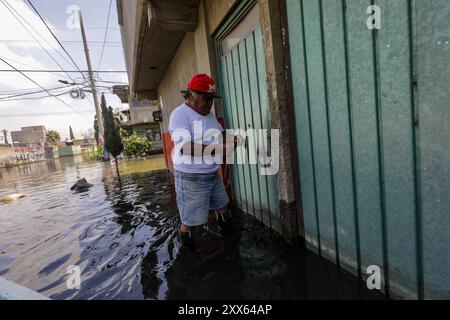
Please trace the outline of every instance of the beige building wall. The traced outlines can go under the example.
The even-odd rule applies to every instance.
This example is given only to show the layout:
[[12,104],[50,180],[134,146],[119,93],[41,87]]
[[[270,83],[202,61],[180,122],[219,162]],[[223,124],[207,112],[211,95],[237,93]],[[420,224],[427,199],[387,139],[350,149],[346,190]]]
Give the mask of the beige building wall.
[[22,135],[22,131],[12,131],[11,134],[12,143],[21,143],[23,140]]
[[11,136],[13,141],[13,143],[42,144],[46,141],[45,140],[46,130],[44,126],[33,126],[29,127],[25,127],[21,128],[21,131],[15,131],[11,132]]
[[230,9],[238,0],[205,0],[200,3],[199,10],[199,23],[196,31],[187,33],[176,53],[157,90],[158,97],[161,108],[163,120],[162,127],[163,132],[167,132],[171,112],[184,101],[179,90],[185,89],[190,78],[196,74],[205,73],[216,77],[215,64],[214,39],[210,36],[220,24],[228,13]]
[[15,163],[15,154],[13,149],[11,145],[4,144],[0,144],[0,168],[5,166],[11,164]]
[[159,107],[157,106],[153,106],[155,107],[140,107],[130,108],[130,110],[131,124],[152,123],[154,123],[153,118],[153,112],[158,111],[159,111]]
[[207,21],[209,32],[209,36],[216,31],[222,22],[224,18],[229,11],[239,0],[205,0],[204,3],[207,14]]
[[[127,66],[130,87],[132,88],[133,86],[135,67],[136,62],[135,59],[135,53],[137,49],[137,40],[140,35],[138,31],[138,23],[140,24],[140,20],[141,16],[137,13],[143,10],[140,8],[143,6],[144,0],[118,0],[117,2],[119,18],[119,24],[123,27],[120,28],[122,35],[124,55]],[[127,1],[126,5],[122,5],[123,1]]]
[[192,75],[198,73],[199,69],[197,63],[195,51],[194,33],[188,33],[181,44],[171,63],[169,68],[159,86],[157,91],[162,114],[162,128],[163,132],[168,132],[168,124],[171,112],[184,101],[183,100],[180,90],[186,87],[187,83]]

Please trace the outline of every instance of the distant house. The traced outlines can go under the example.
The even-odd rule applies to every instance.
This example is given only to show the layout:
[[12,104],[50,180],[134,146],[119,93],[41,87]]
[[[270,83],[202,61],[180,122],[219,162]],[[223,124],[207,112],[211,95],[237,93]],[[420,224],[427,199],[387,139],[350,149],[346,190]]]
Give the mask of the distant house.
[[45,126],[31,126],[27,127],[22,127],[20,131],[12,131],[11,136],[13,143],[14,147],[31,147],[44,146],[46,137],[46,131]]
[[91,151],[95,150],[96,143],[96,139],[94,138],[90,138],[86,139],[78,139],[72,140],[72,145],[76,146],[80,146],[82,151]]
[[16,158],[14,150],[11,145],[7,144],[0,144],[0,168],[6,166],[14,164],[16,160]]
[[161,112],[159,104],[157,100],[137,99],[130,98],[128,94],[128,86],[113,86],[113,92],[118,95],[123,103],[129,103],[129,110],[120,111],[122,117],[121,121],[122,127],[129,132],[148,139],[153,145],[155,149],[162,149],[162,137],[160,125],[161,118],[160,117]]

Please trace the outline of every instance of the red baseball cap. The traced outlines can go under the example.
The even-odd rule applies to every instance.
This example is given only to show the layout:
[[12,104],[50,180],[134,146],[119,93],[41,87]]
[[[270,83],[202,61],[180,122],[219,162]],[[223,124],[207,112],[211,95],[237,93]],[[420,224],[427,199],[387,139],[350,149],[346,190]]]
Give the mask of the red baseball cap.
[[194,76],[193,76],[191,80],[188,82],[187,86],[188,90],[182,90],[182,93],[186,93],[189,89],[190,90],[196,93],[203,94],[207,95],[208,97],[215,98],[222,98],[222,96],[218,95],[216,91],[214,79],[209,76],[206,74],[199,74]]

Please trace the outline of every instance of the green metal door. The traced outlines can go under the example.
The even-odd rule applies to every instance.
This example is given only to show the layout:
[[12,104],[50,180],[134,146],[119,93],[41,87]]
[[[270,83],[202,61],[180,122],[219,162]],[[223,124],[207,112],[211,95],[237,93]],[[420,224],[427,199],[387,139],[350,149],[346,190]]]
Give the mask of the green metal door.
[[[247,135],[252,135],[252,140],[259,144],[257,131],[264,128],[270,132],[271,122],[268,104],[263,44],[261,30],[259,24],[259,8],[255,5],[241,20],[241,22],[230,31],[218,38],[220,57],[222,88],[224,95],[224,110],[227,129],[237,129],[246,130]],[[277,230],[279,229],[278,220],[273,218],[278,216],[278,194],[276,186],[276,176],[266,176],[260,174],[261,164],[249,164],[249,156],[253,149],[249,147],[242,153],[236,153],[235,164],[231,166],[232,180],[235,204],[236,207],[260,220],[267,225]],[[254,128],[255,132],[247,131]]]
[[[450,176],[449,123],[450,49],[449,42],[450,22],[450,7],[447,0],[427,1],[421,0],[322,0],[286,0],[287,7],[291,63],[305,236],[310,246],[347,269],[355,270],[363,279],[369,277],[368,266],[380,266],[384,292],[409,298],[450,297],[450,258],[450,221],[448,217]],[[381,30],[372,30],[367,27],[368,9],[375,4],[381,9]]]

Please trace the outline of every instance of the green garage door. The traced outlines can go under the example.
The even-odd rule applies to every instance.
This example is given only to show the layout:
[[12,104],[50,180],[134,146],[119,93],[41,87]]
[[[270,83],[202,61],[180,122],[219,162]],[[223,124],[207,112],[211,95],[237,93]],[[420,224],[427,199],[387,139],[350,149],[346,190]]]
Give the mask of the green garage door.
[[[374,265],[381,267],[384,289],[391,294],[414,298],[450,297],[450,220],[449,216],[450,200],[448,193],[450,189],[450,62],[450,8],[448,0],[432,0],[286,0],[287,8],[299,161],[304,224],[307,242],[320,253],[366,278],[368,267]],[[368,8],[375,3],[381,8],[381,30],[370,30],[367,26]]]
[[[265,64],[261,30],[259,24],[259,7],[255,5],[233,29],[217,39],[219,45],[221,68],[221,81],[225,98],[224,108],[226,127],[230,129],[266,129],[270,132],[270,118],[267,95]],[[276,176],[265,176],[260,174],[261,164],[249,164],[249,152],[251,148],[247,148],[240,160],[246,164],[235,164],[231,166],[234,197],[236,207],[252,215],[274,229],[279,230],[278,219],[278,194],[276,184]],[[257,134],[252,137],[259,145]],[[262,152],[267,151],[256,148]]]

